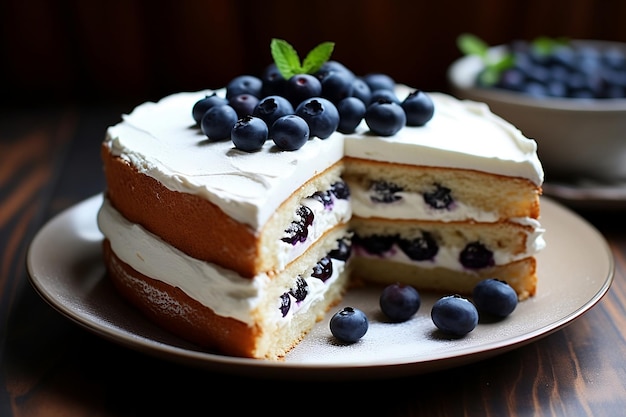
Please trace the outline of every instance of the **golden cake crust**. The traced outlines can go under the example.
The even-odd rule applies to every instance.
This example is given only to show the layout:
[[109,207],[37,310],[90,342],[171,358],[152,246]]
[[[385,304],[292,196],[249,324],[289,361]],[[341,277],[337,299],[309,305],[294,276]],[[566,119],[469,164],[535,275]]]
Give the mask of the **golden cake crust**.
[[244,277],[253,277],[258,270],[257,263],[260,257],[255,234],[249,226],[235,221],[214,204],[198,196],[170,190],[154,178],[141,173],[127,161],[112,154],[107,146],[102,145],[102,156],[107,187],[106,193],[113,206],[127,219],[131,222],[139,224],[168,243],[195,258],[217,264],[235,271]]
[[109,241],[105,239],[103,243],[103,252],[108,275],[118,292],[152,321],[170,332],[203,348],[211,349],[231,355],[246,357],[254,357],[256,341],[260,331],[255,327],[248,325],[232,318],[219,316],[210,309],[187,295],[181,290],[163,282],[146,276],[138,272],[119,259],[111,249]]

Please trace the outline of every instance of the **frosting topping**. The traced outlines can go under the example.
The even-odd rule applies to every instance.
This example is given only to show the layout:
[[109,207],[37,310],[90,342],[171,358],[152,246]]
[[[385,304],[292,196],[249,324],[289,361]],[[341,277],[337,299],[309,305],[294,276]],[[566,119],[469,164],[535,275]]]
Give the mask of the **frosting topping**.
[[[347,156],[416,165],[445,166],[467,169],[478,167],[485,172],[525,178],[540,186],[543,180],[543,171],[536,152],[536,141],[524,137],[519,130],[492,113],[485,104],[459,100],[441,93],[429,93],[435,104],[435,116],[423,127],[405,127],[391,137],[371,136],[364,120],[355,133],[346,135],[336,132],[326,139],[312,138],[298,151],[279,151],[269,139],[260,151],[248,153],[235,148],[231,141],[210,141],[195,124],[191,114],[192,104],[214,91],[207,90],[197,92],[177,93],[164,98],[156,103],[144,103],[123,117],[122,122],[108,129],[105,144],[110,147],[112,153],[128,160],[142,173],[153,177],[172,190],[200,195],[220,207],[226,214],[256,230],[261,228],[282,202],[309,179]],[[397,97],[405,97],[411,90],[405,86],[398,86]]]

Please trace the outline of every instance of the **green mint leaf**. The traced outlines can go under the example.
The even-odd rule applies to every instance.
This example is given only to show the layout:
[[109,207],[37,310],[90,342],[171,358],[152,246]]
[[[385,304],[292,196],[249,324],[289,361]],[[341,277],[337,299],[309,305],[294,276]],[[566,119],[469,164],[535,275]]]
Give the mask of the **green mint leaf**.
[[335,44],[332,42],[323,42],[315,47],[308,53],[303,62],[302,68],[303,72],[309,74],[313,74],[319,70],[325,62],[327,62],[332,54]]
[[540,54],[547,55],[551,54],[555,49],[561,46],[567,45],[570,42],[565,38],[553,38],[541,36],[532,41],[532,48]]
[[333,51],[335,43],[331,42],[324,42],[318,45],[309,52],[302,63],[295,49],[287,42],[283,40],[274,38],[271,42],[270,47],[271,53],[278,70],[285,79],[290,79],[293,75],[305,73],[308,74],[313,74],[321,68],[324,63],[328,61]]
[[302,71],[301,66],[300,59],[295,49],[287,42],[284,40],[273,38],[270,45],[271,53],[278,70],[285,79],[288,79],[292,76]]
[[484,86],[491,86],[497,83],[500,77],[500,72],[492,67],[486,67],[483,71],[479,73],[480,84]]
[[486,43],[479,38],[474,35],[465,33],[460,35],[457,39],[457,46],[461,52],[467,55],[476,55],[484,59],[486,58],[488,47]]

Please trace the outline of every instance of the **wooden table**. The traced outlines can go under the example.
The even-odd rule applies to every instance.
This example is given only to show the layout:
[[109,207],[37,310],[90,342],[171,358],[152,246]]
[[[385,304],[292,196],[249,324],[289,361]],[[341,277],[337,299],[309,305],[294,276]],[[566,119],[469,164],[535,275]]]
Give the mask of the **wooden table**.
[[507,415],[606,416],[624,415],[626,408],[626,232],[621,210],[580,213],[604,234],[615,257],[616,271],[612,288],[595,307],[566,327],[540,340],[483,361],[448,370],[396,379],[357,381],[305,381],[263,380],[196,369],[141,353],[109,341],[86,330],[61,315],[40,298],[28,282],[25,258],[29,244],[42,224],[61,211],[101,191],[104,185],[99,157],[99,146],[107,126],[115,123],[130,107],[120,106],[79,108],[70,106],[53,109],[4,110],[0,117],[0,396],[0,416],[75,416],[210,415],[222,410],[239,415],[256,415],[265,411],[275,415],[315,412],[321,415],[428,415],[449,416],[472,415],[503,416]]

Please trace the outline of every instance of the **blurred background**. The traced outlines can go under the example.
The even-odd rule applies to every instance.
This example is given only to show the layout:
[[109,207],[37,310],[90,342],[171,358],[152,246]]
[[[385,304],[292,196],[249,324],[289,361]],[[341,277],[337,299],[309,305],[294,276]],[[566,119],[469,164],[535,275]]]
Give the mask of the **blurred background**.
[[400,82],[425,90],[447,91],[446,69],[460,54],[455,42],[461,32],[474,33],[492,46],[515,39],[531,39],[541,35],[626,41],[626,1],[620,0],[465,0],[403,1],[397,0],[327,0],[302,2],[286,0],[191,0],[171,1],[125,0],[0,0],[1,104],[9,107],[63,103],[82,104],[125,103],[131,106],[178,91],[189,91],[224,86],[233,76],[246,73],[258,75],[271,60],[269,45],[272,37],[288,40],[302,56],[323,40],[336,42],[333,59],[343,62],[356,73],[385,72]]

